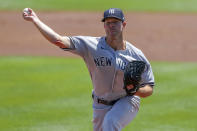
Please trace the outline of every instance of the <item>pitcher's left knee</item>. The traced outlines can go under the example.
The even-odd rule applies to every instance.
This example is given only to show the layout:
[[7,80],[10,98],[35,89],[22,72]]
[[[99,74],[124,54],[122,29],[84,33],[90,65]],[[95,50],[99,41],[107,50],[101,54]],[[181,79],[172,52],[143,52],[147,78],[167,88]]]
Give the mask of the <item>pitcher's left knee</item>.
[[103,131],[120,131],[121,129],[121,125],[117,119],[112,116],[107,115],[104,119],[102,126]]

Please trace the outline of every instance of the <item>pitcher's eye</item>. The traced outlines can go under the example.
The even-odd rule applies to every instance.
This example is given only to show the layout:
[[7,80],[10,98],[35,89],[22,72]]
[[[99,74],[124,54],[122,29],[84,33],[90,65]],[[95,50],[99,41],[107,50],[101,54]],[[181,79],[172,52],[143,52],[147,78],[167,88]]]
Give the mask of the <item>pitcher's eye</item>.
[[113,24],[117,25],[119,22],[120,21],[115,21],[113,22],[106,22],[107,25]]

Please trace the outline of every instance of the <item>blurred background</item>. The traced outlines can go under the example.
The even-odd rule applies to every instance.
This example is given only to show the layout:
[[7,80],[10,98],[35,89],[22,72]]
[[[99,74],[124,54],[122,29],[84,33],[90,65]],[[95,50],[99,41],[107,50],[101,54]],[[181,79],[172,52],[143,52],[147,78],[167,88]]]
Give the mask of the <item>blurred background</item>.
[[125,14],[127,25],[124,34],[126,40],[142,50],[151,63],[154,72],[156,83],[154,95],[146,99],[142,99],[141,108],[136,118],[124,131],[132,130],[143,131],[196,131],[197,104],[195,104],[197,97],[195,94],[197,82],[196,83],[197,73],[197,40],[196,36],[197,32],[197,0],[109,0],[26,0],[0,0],[0,100],[0,130],[5,131],[51,131],[55,130],[60,131],[87,131],[92,130],[92,117],[91,96],[92,84],[85,64],[79,57],[68,52],[66,52],[51,44],[44,38],[31,22],[24,21],[22,17],[22,12],[24,8],[28,7],[33,9],[41,20],[59,34],[70,36],[80,35],[93,36],[105,36],[102,20],[104,10],[111,8],[121,8]]

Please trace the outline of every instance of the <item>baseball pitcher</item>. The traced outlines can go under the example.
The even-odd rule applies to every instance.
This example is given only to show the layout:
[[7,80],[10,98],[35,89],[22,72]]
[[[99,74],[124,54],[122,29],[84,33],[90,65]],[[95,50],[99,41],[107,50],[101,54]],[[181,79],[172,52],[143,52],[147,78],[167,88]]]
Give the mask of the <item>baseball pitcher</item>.
[[94,131],[120,131],[133,120],[138,112],[140,105],[140,98],[144,98],[152,95],[153,91],[154,82],[154,78],[151,66],[149,62],[141,51],[123,38],[123,32],[126,26],[126,22],[122,10],[117,8],[111,8],[105,11],[103,17],[102,21],[104,26],[105,35],[101,37],[79,36],[62,36],[58,34],[40,20],[32,9],[26,8],[23,12],[23,18],[28,21],[32,22],[36,26],[43,36],[53,44],[57,46],[66,51],[69,51],[82,57],[86,64],[93,84],[92,98],[93,100],[93,127]]

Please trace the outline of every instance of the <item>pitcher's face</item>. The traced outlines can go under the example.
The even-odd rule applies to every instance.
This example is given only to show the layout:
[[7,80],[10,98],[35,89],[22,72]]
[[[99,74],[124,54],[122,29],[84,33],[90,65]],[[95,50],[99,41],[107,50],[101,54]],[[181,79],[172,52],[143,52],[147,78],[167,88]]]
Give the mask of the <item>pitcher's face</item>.
[[116,36],[121,35],[123,30],[126,25],[126,23],[121,21],[121,20],[114,18],[107,18],[104,23],[104,25],[105,31],[107,36]]

